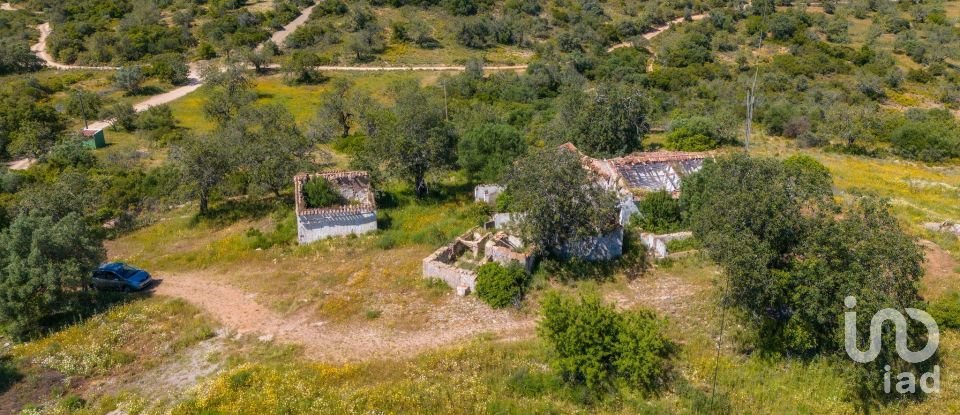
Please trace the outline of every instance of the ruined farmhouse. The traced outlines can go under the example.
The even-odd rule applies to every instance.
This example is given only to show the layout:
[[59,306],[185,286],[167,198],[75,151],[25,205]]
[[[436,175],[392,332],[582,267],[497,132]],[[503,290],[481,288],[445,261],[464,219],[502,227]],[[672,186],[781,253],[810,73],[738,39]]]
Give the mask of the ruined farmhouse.
[[531,272],[534,264],[533,246],[525,245],[521,239],[503,232],[480,227],[476,227],[459,236],[452,242],[438,249],[422,261],[424,278],[441,279],[456,290],[458,295],[464,295],[476,289],[476,269],[484,263],[495,262],[504,265],[519,264],[527,273]]
[[[298,243],[303,244],[330,237],[353,234],[361,234],[377,230],[376,207],[375,196],[367,173],[362,171],[341,171],[298,175],[294,177],[295,198],[295,212],[297,217]],[[304,190],[305,185],[314,180],[325,180],[339,196],[339,201],[331,205],[319,207],[309,205]]]

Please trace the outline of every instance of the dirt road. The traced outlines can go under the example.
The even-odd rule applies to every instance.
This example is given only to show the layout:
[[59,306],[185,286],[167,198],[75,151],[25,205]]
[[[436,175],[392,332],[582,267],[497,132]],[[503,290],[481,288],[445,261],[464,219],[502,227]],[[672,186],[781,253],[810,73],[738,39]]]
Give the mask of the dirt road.
[[202,308],[235,333],[256,335],[262,339],[303,346],[308,356],[322,361],[335,362],[359,361],[382,358],[398,358],[407,357],[485,333],[513,338],[533,335],[534,320],[530,317],[521,316],[509,311],[492,310],[475,298],[458,298],[452,295],[429,313],[427,329],[412,331],[403,331],[380,326],[376,320],[345,326],[325,323],[303,315],[284,316],[257,303],[253,295],[231,285],[213,281],[210,275],[197,274],[160,274],[161,283],[154,290],[155,294],[181,298]]
[[54,60],[47,50],[46,40],[52,31],[49,21],[36,26],[40,33],[39,39],[37,44],[31,46],[31,50],[44,61],[47,66],[53,68],[62,70],[73,69],[113,70],[117,69],[117,67],[105,66],[93,66],[71,65],[60,64]]
[[286,25],[280,30],[276,32],[272,35],[270,40],[275,44],[281,47],[285,47],[285,41],[287,37],[308,21],[313,10],[316,5],[315,4],[304,9],[300,15]]
[[[642,37],[647,40],[651,40],[664,32],[674,25],[685,22],[685,18],[681,17],[670,21],[666,24],[655,28],[651,31],[643,34]],[[608,53],[620,48],[629,47],[633,47],[633,42],[623,42],[612,46],[607,49]],[[707,14],[699,14],[691,16],[692,21],[698,21],[707,17]]]

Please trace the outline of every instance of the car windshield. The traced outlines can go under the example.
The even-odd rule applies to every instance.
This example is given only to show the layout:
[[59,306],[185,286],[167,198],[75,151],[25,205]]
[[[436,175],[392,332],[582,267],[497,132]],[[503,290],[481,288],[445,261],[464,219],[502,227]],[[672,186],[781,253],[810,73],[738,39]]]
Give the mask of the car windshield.
[[134,275],[140,271],[140,270],[125,264],[122,264],[117,271],[120,276],[124,278],[128,278]]

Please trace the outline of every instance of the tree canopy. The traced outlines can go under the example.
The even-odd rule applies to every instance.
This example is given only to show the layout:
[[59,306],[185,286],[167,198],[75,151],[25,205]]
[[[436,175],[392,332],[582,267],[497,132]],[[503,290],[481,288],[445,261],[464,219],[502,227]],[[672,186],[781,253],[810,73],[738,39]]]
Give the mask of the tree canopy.
[[533,242],[539,249],[556,255],[570,242],[607,233],[617,225],[617,208],[618,200],[615,194],[602,187],[588,171],[582,166],[578,155],[565,149],[549,148],[533,152],[518,160],[506,176],[506,193],[509,197],[511,211],[516,213],[520,232],[526,240]]

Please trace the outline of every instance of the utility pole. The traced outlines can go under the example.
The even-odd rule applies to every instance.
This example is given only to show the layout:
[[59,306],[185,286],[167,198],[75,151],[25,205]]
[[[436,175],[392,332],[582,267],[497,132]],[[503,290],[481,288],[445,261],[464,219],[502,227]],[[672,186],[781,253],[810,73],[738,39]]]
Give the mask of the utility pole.
[[[752,133],[752,121],[756,99],[756,86],[760,68],[759,61],[755,68],[755,72],[750,87],[747,92],[746,105],[745,136],[745,150],[749,153],[749,145]],[[758,42],[757,50],[761,49],[763,39],[765,32],[761,30]],[[765,11],[762,15],[762,23],[766,22]]]
[[83,99],[83,96],[82,91],[78,90],[74,93],[76,93],[77,97],[79,100],[81,108],[81,116],[84,126],[84,130],[88,129],[88,125],[86,115],[86,108],[85,103]]
[[752,88],[747,90],[746,105],[745,135],[745,148],[748,153],[749,151],[749,144],[751,136],[752,129],[753,107],[754,101],[753,90]]
[[441,82],[442,85],[444,97],[444,111],[445,121],[449,121],[448,113],[447,92],[446,82],[445,79]]

